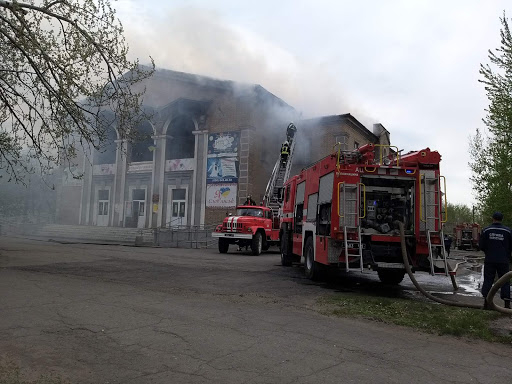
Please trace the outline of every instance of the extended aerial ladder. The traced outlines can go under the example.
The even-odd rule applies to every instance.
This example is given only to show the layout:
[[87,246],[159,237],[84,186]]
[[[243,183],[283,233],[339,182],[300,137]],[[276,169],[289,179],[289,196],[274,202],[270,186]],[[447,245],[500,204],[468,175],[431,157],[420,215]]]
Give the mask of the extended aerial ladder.
[[281,151],[272,172],[271,176],[267,185],[264,197],[264,205],[272,209],[274,217],[278,216],[282,203],[283,195],[282,197],[284,182],[288,179],[290,175],[296,139],[296,128],[294,124],[290,123],[287,129],[287,137],[289,145],[289,154],[284,165],[281,156]]

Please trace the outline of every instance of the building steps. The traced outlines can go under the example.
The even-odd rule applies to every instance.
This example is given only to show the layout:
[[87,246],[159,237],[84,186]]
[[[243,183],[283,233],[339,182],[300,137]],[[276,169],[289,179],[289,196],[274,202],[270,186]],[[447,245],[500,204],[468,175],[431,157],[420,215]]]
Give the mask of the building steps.
[[143,229],[135,228],[93,226],[33,223],[28,224],[20,222],[0,220],[0,235],[9,236],[18,236],[56,241],[101,244],[114,244],[167,247],[178,248],[206,248],[216,246],[217,242],[211,237],[211,232],[215,226],[203,227],[186,226],[180,227],[152,229],[148,228]]
[[[101,243],[109,243],[136,244],[136,239],[139,245],[143,245],[153,244],[154,240],[153,229],[126,228],[120,227],[105,227],[95,226],[73,225],[47,224],[38,231],[37,237],[46,238],[56,240],[79,240],[84,242]],[[142,239],[136,238],[142,235]]]

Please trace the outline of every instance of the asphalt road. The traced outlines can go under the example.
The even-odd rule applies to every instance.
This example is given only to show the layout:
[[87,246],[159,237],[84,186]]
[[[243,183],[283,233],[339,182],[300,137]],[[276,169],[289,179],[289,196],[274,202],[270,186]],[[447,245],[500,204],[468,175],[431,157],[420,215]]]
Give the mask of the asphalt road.
[[[318,298],[340,290],[365,289],[388,295],[413,294],[407,277],[399,288],[383,288],[373,274],[352,275],[341,283],[312,283],[305,279],[301,267],[280,267],[278,253],[266,254],[256,257],[237,252],[221,255],[215,250],[188,250],[56,243],[0,237],[0,360],[10,360],[19,364],[28,378],[35,378],[42,373],[55,372],[74,383],[422,383],[512,383],[512,348],[504,345],[420,333],[410,329],[366,321],[327,317],[316,312]],[[450,289],[448,281],[441,284],[440,289]]]

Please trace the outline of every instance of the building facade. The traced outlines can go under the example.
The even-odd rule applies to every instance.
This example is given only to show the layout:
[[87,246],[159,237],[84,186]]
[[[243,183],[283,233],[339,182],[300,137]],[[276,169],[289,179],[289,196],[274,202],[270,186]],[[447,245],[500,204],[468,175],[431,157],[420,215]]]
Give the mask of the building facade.
[[306,159],[306,164],[316,161],[338,150],[345,151],[351,151],[356,149],[365,144],[370,143],[377,145],[377,154],[380,158],[380,153],[382,148],[383,155],[389,153],[390,141],[390,133],[386,130],[382,124],[374,124],[372,131],[369,130],[353,116],[348,114],[324,116],[300,121],[301,132],[304,138],[304,142],[309,144],[301,146],[303,154],[298,160],[302,166],[301,158]]
[[258,85],[242,84],[167,70],[158,70],[146,83],[144,105],[152,114],[152,118],[136,127],[139,139],[134,142],[119,140],[115,125],[108,132],[108,144],[104,150],[82,158],[83,178],[78,180],[71,177],[76,170],[64,169],[62,185],[58,187],[57,222],[69,224],[147,228],[218,223],[238,204],[242,203],[248,194],[261,201],[273,167],[279,156],[279,149],[285,138],[286,127],[292,120],[298,128],[296,156],[294,160],[299,166],[312,162],[332,152],[332,147],[337,142],[350,149],[368,142],[389,144],[389,133],[378,124],[371,133],[350,114],[321,117],[316,119],[300,120],[298,112],[291,106]]

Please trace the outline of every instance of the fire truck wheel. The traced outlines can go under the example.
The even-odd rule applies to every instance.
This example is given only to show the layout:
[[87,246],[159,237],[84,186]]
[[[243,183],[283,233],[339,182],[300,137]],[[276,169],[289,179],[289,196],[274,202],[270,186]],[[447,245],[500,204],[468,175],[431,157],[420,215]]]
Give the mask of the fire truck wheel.
[[281,264],[284,266],[291,266],[292,264],[292,260],[290,256],[289,243],[289,236],[288,232],[285,231],[282,235],[281,240]]
[[308,237],[305,247],[304,251],[305,263],[304,262],[305,270],[305,274],[308,279],[314,280],[318,280],[320,277],[320,266],[314,259],[314,250],[312,237]]
[[220,238],[219,237],[218,248],[220,253],[227,253],[229,248],[229,243],[226,239]]
[[378,275],[381,282],[385,284],[396,285],[400,283],[403,279],[405,275],[405,271],[401,270],[378,270]]
[[260,232],[256,232],[253,237],[252,240],[251,246],[252,254],[257,256],[261,254],[263,245],[263,241],[262,236]]

